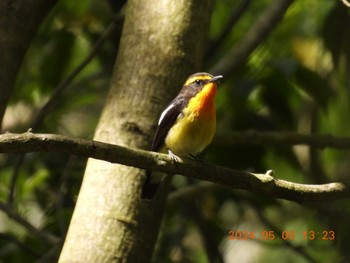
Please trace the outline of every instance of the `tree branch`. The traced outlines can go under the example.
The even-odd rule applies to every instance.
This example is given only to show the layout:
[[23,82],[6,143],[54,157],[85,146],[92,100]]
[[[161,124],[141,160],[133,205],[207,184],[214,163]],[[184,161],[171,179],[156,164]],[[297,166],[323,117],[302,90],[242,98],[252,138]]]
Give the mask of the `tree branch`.
[[294,201],[299,203],[329,201],[350,197],[350,182],[336,182],[316,185],[295,183],[274,178],[271,170],[263,174],[256,174],[234,170],[223,167],[201,162],[173,163],[167,155],[158,153],[124,147],[85,139],[49,134],[33,134],[28,132],[23,134],[15,134],[7,133],[0,136],[0,153],[46,152],[52,152],[77,155],[135,167],[143,169],[162,172],[170,174],[179,174],[190,177],[213,182],[219,184],[229,186],[236,189],[242,189],[269,196]]
[[314,135],[316,134],[309,135],[291,132],[271,132],[249,131],[239,132],[219,133],[215,136],[214,143],[218,145],[284,145],[308,145],[313,147],[322,149],[327,148],[333,148],[345,150],[346,149],[350,149],[350,137],[337,137],[330,135]]
[[260,44],[268,35],[273,29],[276,25],[283,17],[288,8],[293,2],[293,0],[281,0],[279,1],[274,1],[260,16],[256,21],[256,22],[235,46],[224,56],[219,60],[217,64],[213,66],[210,70],[211,74],[216,74],[229,75],[229,73],[235,71],[238,67],[242,65],[249,56]]
[[340,0],[345,6],[350,7],[350,2],[346,0]]
[[[49,111],[54,107],[57,102],[58,98],[61,94],[71,83],[74,79],[91,61],[95,57],[98,52],[100,48],[111,35],[115,28],[118,20],[113,20],[106,28],[103,32],[100,37],[93,46],[91,50],[87,56],[83,60],[73,71],[69,73],[69,75],[58,84],[51,95],[49,100],[38,110],[32,123],[31,127],[35,129],[41,124]],[[121,19],[122,15],[118,15],[118,19]]]
[[223,28],[219,35],[211,41],[210,46],[207,48],[205,57],[208,58],[212,56],[222,43],[230,32],[231,32],[233,28],[237,22],[241,17],[247,9],[251,3],[251,0],[242,0],[241,2],[235,10],[234,9],[227,23]]
[[[11,234],[7,233],[0,233],[0,238],[8,242],[6,243],[12,243],[16,245],[17,247],[26,252],[29,254],[34,255],[32,256],[39,257],[40,255],[40,253],[34,250],[26,244],[25,243],[20,241],[18,238]],[[4,249],[3,247],[2,249]]]
[[[119,14],[116,15],[114,19],[106,28],[103,32],[100,37],[95,43],[89,53],[75,69],[64,79],[57,85],[50,97],[41,107],[35,114],[34,118],[30,126],[33,129],[37,129],[42,123],[47,115],[56,105],[59,97],[72,82],[83,69],[89,64],[96,55],[101,47],[112,34],[116,27],[117,22],[121,21],[124,15],[124,9],[123,7]],[[20,155],[16,161],[16,165],[14,166],[14,170],[12,175],[9,189],[8,202],[10,204],[14,202],[15,194],[15,189],[17,180],[19,175],[19,171],[23,163],[24,159],[24,155]]]

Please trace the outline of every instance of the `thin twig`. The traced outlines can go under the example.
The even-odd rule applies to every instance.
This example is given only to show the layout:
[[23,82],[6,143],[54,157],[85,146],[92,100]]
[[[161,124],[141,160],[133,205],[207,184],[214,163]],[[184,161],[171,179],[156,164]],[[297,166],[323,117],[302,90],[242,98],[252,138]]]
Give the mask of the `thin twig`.
[[228,75],[242,65],[252,52],[254,50],[258,47],[283,17],[285,13],[289,7],[293,2],[293,0],[281,0],[277,1],[273,1],[256,21],[255,23],[241,39],[232,49],[228,51],[226,55],[213,66],[209,71],[213,74],[217,74]]
[[232,30],[234,26],[244,13],[247,9],[251,3],[251,0],[242,0],[237,9],[234,10],[230,18],[227,23],[224,27],[220,34],[216,38],[212,40],[208,49],[207,49],[205,57],[207,58],[213,55],[218,48],[222,43],[227,36]]
[[264,174],[258,174],[239,171],[202,162],[189,162],[181,163],[173,162],[168,155],[129,148],[90,140],[59,135],[23,133],[25,134],[13,134],[7,133],[0,136],[0,153],[47,152],[53,152],[70,154],[104,160],[113,163],[117,163],[152,171],[156,171],[171,174],[179,174],[197,179],[209,181],[237,189],[242,189],[276,198],[280,198],[293,201],[300,203],[307,202],[318,202],[335,200],[350,197],[350,182],[348,181],[314,185],[295,183],[275,178],[272,171],[270,170]]
[[0,210],[1,210],[7,214],[7,216],[11,218],[26,229],[28,230],[28,232],[37,237],[43,241],[49,244],[56,244],[59,240],[59,239],[52,235],[38,229],[34,226],[28,221],[16,212],[12,207],[7,204],[3,203],[0,203]]
[[[49,99],[37,112],[30,126],[32,129],[36,129],[40,126],[48,112],[54,107],[57,102],[59,97],[64,90],[69,86],[74,79],[91,61],[97,54],[99,50],[104,43],[109,38],[116,27],[117,23],[123,18],[124,14],[124,7],[121,11],[107,27],[96,42],[89,53],[77,67],[63,80],[58,84],[51,95]],[[18,157],[12,176],[9,189],[8,200],[9,204],[12,204],[14,201],[15,188],[19,173],[20,168],[24,160],[24,154]]]
[[11,234],[7,233],[0,233],[0,239],[3,239],[7,241],[8,242],[14,243],[19,248],[24,251],[36,257],[39,257],[40,255],[40,253],[36,251],[35,251],[30,247],[26,245],[26,244],[22,242],[16,237]]
[[62,248],[62,244],[57,244],[53,246],[44,253],[41,254],[39,258],[34,262],[38,263],[43,263],[54,262],[58,262],[59,254]]
[[91,61],[96,55],[100,48],[111,35],[114,30],[116,26],[116,21],[112,21],[107,27],[104,31],[100,37],[96,42],[89,53],[81,63],[62,81],[56,87],[49,99],[40,109],[37,113],[31,125],[31,128],[36,129],[40,125],[47,114],[55,105],[59,97],[64,90],[70,85],[73,80]]

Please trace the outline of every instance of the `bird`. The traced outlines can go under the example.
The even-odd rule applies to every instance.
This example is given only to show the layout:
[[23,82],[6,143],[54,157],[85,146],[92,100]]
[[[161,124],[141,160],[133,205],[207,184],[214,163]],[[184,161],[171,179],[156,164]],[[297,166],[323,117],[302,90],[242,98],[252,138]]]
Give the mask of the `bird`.
[[[218,83],[223,77],[222,75],[214,76],[205,72],[198,72],[188,77],[178,95],[170,103],[161,114],[158,122],[158,126],[152,143],[151,150],[156,152],[167,153],[172,160],[176,162],[182,162],[188,159],[195,159],[210,143],[214,136],[216,128],[216,115],[214,99],[218,88]],[[141,199],[153,199],[163,178],[159,173],[152,173],[146,170],[146,178],[141,191]]]

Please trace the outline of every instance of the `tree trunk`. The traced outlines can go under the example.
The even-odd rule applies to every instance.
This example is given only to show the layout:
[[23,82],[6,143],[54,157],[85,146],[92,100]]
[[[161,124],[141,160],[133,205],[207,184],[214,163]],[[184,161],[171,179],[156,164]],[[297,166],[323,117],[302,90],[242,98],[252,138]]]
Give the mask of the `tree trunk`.
[[[94,137],[95,140],[145,149],[149,149],[160,111],[176,94],[187,76],[200,68],[210,17],[210,1],[194,0],[129,0],[120,47],[108,97]],[[82,186],[59,262],[146,262],[150,260],[158,232],[167,193],[167,183],[162,189],[156,200],[150,201],[140,200],[140,191],[144,178],[145,171],[138,169],[90,159],[87,165]]]
[[2,0],[0,3],[0,61],[1,65],[0,76],[0,133],[1,131],[1,125],[7,104],[9,100],[16,77],[26,51],[37,29],[40,25],[42,21],[56,1],[57,0],[34,0],[20,1]]

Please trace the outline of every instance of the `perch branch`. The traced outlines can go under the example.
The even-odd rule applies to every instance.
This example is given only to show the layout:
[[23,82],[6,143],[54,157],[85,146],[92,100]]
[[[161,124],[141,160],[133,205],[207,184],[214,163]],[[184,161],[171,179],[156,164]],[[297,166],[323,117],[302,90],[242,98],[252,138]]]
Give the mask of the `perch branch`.
[[124,147],[85,139],[49,134],[33,134],[28,132],[23,134],[15,134],[7,133],[0,136],[0,153],[48,152],[52,152],[77,155],[135,167],[143,169],[162,172],[170,174],[179,174],[190,177],[208,181],[238,189],[242,189],[272,197],[294,201],[299,203],[328,201],[350,197],[350,182],[337,182],[316,185],[295,183],[274,178],[271,170],[263,174],[257,174],[239,171],[207,163],[199,162],[173,163],[167,155],[158,153]]
[[341,0],[341,1],[345,6],[350,7],[350,2],[346,0]]

